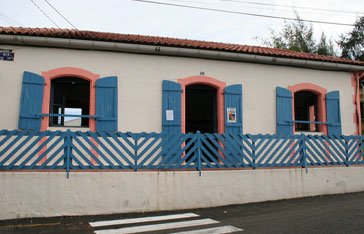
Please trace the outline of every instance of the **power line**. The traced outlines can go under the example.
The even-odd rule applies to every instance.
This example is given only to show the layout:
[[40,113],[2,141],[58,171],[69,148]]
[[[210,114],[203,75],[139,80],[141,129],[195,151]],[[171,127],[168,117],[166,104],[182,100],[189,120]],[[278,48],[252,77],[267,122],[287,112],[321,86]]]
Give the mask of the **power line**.
[[[132,1],[145,3],[161,5],[178,7],[185,8],[202,10],[218,12],[234,14],[245,15],[259,17],[269,18],[276,19],[280,19],[292,21],[298,21],[298,19],[294,18],[287,17],[273,16],[271,15],[257,14],[245,12],[235,11],[226,10],[210,8],[196,6],[176,4],[164,2],[160,2],[145,0],[130,0]],[[334,22],[323,21],[313,20],[306,20],[300,19],[300,21],[302,21],[312,23],[328,24],[332,25],[349,26],[354,26],[353,24],[349,24]]]
[[0,19],[4,22],[9,24],[12,25],[12,22],[3,17],[0,16]]
[[54,21],[40,8],[33,0],[29,0],[45,15],[56,27],[60,28],[60,26],[56,23],[54,22],[56,21]]
[[59,15],[66,21],[75,29],[78,30],[71,22],[58,11],[48,0],[44,0],[52,9],[58,13],[58,15]]
[[[168,1],[177,2],[189,3],[194,4],[192,3],[199,4],[207,5],[222,6],[227,6],[226,4],[224,5],[218,3],[212,2],[197,1],[187,0],[170,0]],[[244,6],[244,8],[258,9],[260,10],[277,11],[288,12],[292,13],[292,9],[280,9],[269,7],[265,8],[267,7],[248,6]],[[320,14],[322,17],[322,14],[335,14],[338,12],[332,12],[324,13],[317,11],[301,11],[298,13],[316,14]],[[214,1],[231,2],[231,3],[238,2],[244,4],[244,1],[238,1],[230,0],[232,1],[224,0],[216,0]],[[257,5],[261,5],[262,4],[257,3]]]
[[278,4],[264,3],[248,1],[236,0],[217,0],[219,1],[226,2],[230,2],[241,3],[257,5],[272,6],[284,7],[288,8],[303,9],[313,10],[331,12],[341,13],[358,14],[364,14],[364,12],[352,11],[337,10],[331,9],[320,8],[308,7],[299,6],[289,5]]
[[13,24],[17,26],[23,26],[8,16],[3,13],[0,12],[0,16],[3,20],[11,25],[13,25]]

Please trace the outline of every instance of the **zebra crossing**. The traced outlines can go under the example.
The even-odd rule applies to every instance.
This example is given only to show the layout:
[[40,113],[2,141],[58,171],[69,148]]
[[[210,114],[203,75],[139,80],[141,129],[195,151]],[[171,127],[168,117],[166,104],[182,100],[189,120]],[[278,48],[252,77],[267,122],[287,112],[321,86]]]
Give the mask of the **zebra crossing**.
[[[230,225],[219,226],[219,221],[207,218],[202,218],[198,215],[193,213],[184,213],[178,214],[144,217],[125,219],[109,220],[92,222],[88,222],[93,229],[95,234],[120,234],[133,233],[152,232],[159,231],[164,233],[183,234],[181,233],[194,234],[209,234],[232,233],[240,232],[244,230]],[[178,229],[184,229],[182,228],[189,229],[186,231],[178,231]]]

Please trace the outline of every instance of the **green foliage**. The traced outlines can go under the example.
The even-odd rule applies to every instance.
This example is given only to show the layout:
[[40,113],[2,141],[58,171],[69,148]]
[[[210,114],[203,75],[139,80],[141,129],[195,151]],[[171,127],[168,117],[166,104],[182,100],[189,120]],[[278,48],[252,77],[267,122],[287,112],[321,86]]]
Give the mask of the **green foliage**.
[[331,40],[327,40],[326,36],[323,32],[321,35],[320,41],[317,43],[316,48],[316,53],[320,55],[334,56],[336,54],[334,48],[333,42]]
[[278,32],[278,33],[271,29],[271,38],[263,41],[264,44],[271,47],[291,50],[299,52],[313,53],[323,55],[335,56],[335,52],[334,47],[332,41],[327,39],[324,33],[322,33],[320,40],[317,44],[314,38],[313,28],[312,24],[306,24],[300,17],[296,12],[296,21],[285,22],[285,24],[283,27],[282,32]]
[[340,41],[338,43],[342,50],[342,57],[351,59],[356,60],[364,61],[364,16],[363,16],[357,20],[353,29],[351,32],[344,34],[343,33],[340,37]]

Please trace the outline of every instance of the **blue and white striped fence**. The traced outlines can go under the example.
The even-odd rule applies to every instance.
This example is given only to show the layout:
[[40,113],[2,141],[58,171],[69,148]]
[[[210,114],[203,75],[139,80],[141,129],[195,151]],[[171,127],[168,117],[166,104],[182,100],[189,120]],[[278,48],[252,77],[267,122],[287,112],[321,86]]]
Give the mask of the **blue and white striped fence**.
[[363,145],[364,137],[358,136],[299,135],[287,136],[276,135],[224,134],[202,134],[198,133],[192,134],[138,133],[105,132],[55,131],[38,132],[13,130],[1,130],[0,135],[0,170],[65,170],[68,175],[71,170],[101,169],[120,170],[140,170],[145,169],[158,170],[195,169],[201,171],[207,168],[250,168],[275,167],[286,167],[297,166],[302,167],[332,165],[338,165],[349,166],[355,164],[364,164],[364,158]]

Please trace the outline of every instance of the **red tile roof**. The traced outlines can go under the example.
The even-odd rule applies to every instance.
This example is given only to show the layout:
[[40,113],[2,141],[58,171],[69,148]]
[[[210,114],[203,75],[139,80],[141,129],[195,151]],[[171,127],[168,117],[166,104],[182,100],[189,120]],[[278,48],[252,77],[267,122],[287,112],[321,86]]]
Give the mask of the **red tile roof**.
[[358,65],[364,65],[364,62],[350,60],[337,57],[325,56],[314,54],[304,53],[281,49],[233,44],[213,42],[193,40],[151,36],[124,34],[110,33],[89,31],[69,29],[39,28],[4,27],[0,27],[0,34],[7,35],[14,35],[29,36],[44,37],[61,38],[85,40],[89,40],[126,43],[163,46],[196,49],[219,51],[247,54],[262,55],[296,59],[312,60],[317,61],[338,63]]

